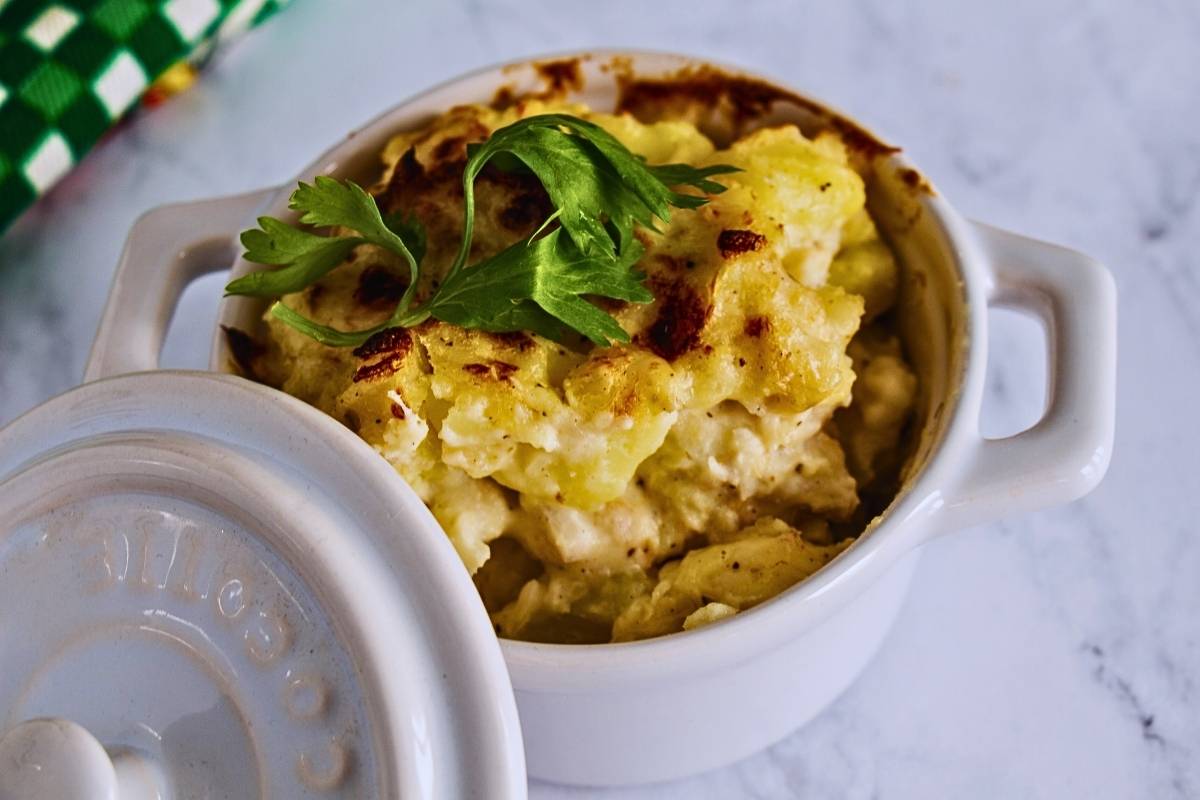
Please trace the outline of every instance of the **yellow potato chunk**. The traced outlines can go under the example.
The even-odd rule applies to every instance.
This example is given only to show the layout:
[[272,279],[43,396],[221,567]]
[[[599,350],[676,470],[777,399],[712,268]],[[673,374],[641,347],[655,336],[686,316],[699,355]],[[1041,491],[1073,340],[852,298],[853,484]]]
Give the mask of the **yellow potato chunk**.
[[732,542],[713,545],[689,551],[670,580],[675,590],[732,606],[741,610],[754,606],[776,595],[817,571],[843,550],[848,543],[829,546],[813,545],[804,540],[798,531],[777,520],[767,520],[756,523],[756,532]]
[[864,208],[843,226],[842,247],[829,268],[828,282],[864,299],[864,325],[890,309],[896,302],[899,285],[898,267],[890,249],[880,238],[873,222]]
[[899,340],[893,335],[874,327],[865,330],[851,343],[850,350],[859,377],[854,387],[852,404],[837,415],[837,424],[851,470],[863,485],[871,484],[883,467],[894,466],[883,463],[899,457],[901,439],[916,402],[918,385],[917,377],[904,359]]
[[714,602],[705,605],[685,618],[682,626],[683,630],[691,630],[735,615],[738,610],[734,607],[722,603]]
[[614,619],[635,600],[649,591],[651,580],[639,570],[616,572],[597,571],[582,567],[573,569],[551,568],[544,577],[528,582],[514,601],[492,617],[499,635],[533,641],[568,643],[609,642]]
[[840,244],[842,226],[864,207],[865,191],[862,179],[852,168],[840,140],[828,134],[815,141],[807,139],[794,126],[779,126],[754,132],[708,159],[713,163],[734,163],[745,171],[729,177],[730,189],[712,202],[711,212],[728,219],[749,213],[755,222],[754,229],[770,238],[770,250],[794,279],[808,286],[822,286],[831,261]]
[[456,336],[453,348],[438,340],[427,340],[434,395],[450,404],[440,430],[444,460],[477,478],[490,477],[525,496],[556,501],[587,511],[623,495],[639,463],[658,448],[675,418],[669,391],[670,371],[661,360],[642,350],[598,351],[570,372],[559,392],[552,386],[547,354],[556,351],[555,346],[540,339],[523,352],[509,355],[507,362],[494,357],[486,343],[496,338],[464,331]]
[[838,288],[824,287],[814,290],[764,271],[756,263],[738,262],[719,276],[711,320],[703,334],[712,351],[696,350],[684,356],[682,367],[693,373],[695,398],[690,407],[708,408],[726,399],[736,400],[756,414],[771,411],[799,412],[831,398],[844,403],[854,380],[851,361],[844,351],[858,324],[862,309],[861,299]]
[[834,410],[829,402],[797,414],[753,415],[738,403],[729,401],[707,411],[684,412],[660,449],[643,466],[640,473],[646,492],[660,503],[682,530],[704,533],[710,540],[722,540],[761,516],[803,509],[845,519],[857,506],[856,483],[847,470],[837,441],[819,432]]
[[660,570],[658,582],[650,594],[637,597],[613,623],[613,641],[628,641],[652,637],[683,630],[688,620],[699,614],[690,627],[695,627],[711,615],[727,616],[731,613],[720,608],[701,614],[701,609],[714,604],[737,611],[747,609],[776,595],[817,571],[848,546],[849,541],[829,546],[816,545],[804,540],[799,531],[776,519],[766,518],[743,531],[732,541],[691,550],[681,560],[668,564]]
[[655,505],[637,486],[631,486],[623,496],[607,503],[594,511],[582,510],[562,502],[541,500],[528,496],[521,496],[521,509],[524,515],[516,525],[514,533],[528,549],[544,561],[552,564],[585,563],[609,567],[617,567],[633,563],[645,568],[660,551],[659,539],[663,532],[663,522]]
[[651,594],[636,597],[613,622],[611,638],[615,642],[632,641],[666,635],[682,630],[685,621],[699,609],[701,604],[698,598],[691,592],[677,590],[668,579],[663,578],[655,585]]
[[715,149],[711,141],[693,125],[679,121],[661,121],[648,124],[640,122],[628,114],[617,115],[597,114],[591,120],[620,140],[630,151],[645,158],[650,164],[679,163],[699,163],[711,155]]

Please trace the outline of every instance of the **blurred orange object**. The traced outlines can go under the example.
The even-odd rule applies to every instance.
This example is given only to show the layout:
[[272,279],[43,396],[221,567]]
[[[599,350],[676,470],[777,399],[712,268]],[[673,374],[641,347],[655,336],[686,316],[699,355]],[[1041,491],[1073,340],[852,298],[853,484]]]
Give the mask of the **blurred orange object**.
[[187,61],[180,61],[169,68],[152,83],[142,96],[141,103],[144,107],[151,108],[159,106],[169,98],[190,88],[197,78],[199,72]]

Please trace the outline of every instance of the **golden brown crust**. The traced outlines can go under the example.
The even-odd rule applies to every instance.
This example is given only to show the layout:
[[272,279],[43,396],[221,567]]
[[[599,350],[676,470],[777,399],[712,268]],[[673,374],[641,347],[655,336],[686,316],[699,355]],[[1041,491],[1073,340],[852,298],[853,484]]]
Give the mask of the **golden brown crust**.
[[742,132],[755,122],[768,116],[777,103],[784,102],[797,106],[811,113],[827,126],[838,133],[849,148],[868,158],[899,152],[899,148],[886,144],[859,126],[813,101],[761,79],[733,74],[706,65],[685,68],[671,75],[641,78],[629,73],[618,75],[619,89],[617,113],[627,112],[642,120],[687,118],[689,109],[702,108],[706,109],[721,108],[727,110],[735,132]]
[[660,276],[650,278],[658,309],[657,317],[645,333],[637,338],[636,343],[646,347],[667,361],[673,361],[701,345],[701,334],[711,314],[712,308],[711,301],[698,294],[687,281],[664,279]]
[[582,73],[580,69],[580,58],[568,58],[541,62],[535,64],[535,69],[546,84],[545,92],[558,96],[570,91],[577,91],[582,90],[584,83]]
[[519,367],[513,364],[497,360],[489,360],[484,363],[468,363],[463,365],[462,369],[469,374],[486,381],[495,381],[511,384],[511,376],[518,371]]
[[236,327],[222,325],[221,328],[224,332],[229,349],[235,365],[245,377],[256,379],[255,362],[266,353],[266,347],[244,331]]
[[910,168],[905,168],[900,170],[898,174],[903,183],[912,190],[917,193],[929,195],[933,195],[934,191],[930,185],[921,174],[914,169]]
[[[407,282],[391,270],[381,266],[370,266],[359,275],[358,285],[353,294],[354,301],[367,308],[390,311],[398,303],[407,287]],[[312,305],[313,299],[310,293],[309,301]]]
[[750,316],[746,321],[744,328],[744,334],[752,338],[760,338],[771,329],[770,320],[764,316]]
[[413,345],[412,337],[407,329],[398,327],[386,329],[374,335],[353,351],[353,355],[360,359],[365,360],[380,357],[377,361],[358,367],[353,376],[353,383],[375,380],[395,373],[401,368],[404,359],[411,350]]
[[739,229],[726,229],[721,231],[718,237],[717,244],[723,258],[729,259],[745,253],[760,250],[766,242],[766,237],[751,230]]

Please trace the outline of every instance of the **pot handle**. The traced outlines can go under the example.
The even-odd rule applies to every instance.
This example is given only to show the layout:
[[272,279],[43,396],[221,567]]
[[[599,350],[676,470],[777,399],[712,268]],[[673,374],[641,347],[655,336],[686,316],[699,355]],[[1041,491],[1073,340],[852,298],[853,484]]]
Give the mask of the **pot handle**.
[[1116,288],[1111,274],[1103,265],[1078,252],[974,222],[973,229],[991,267],[988,307],[1008,307],[1028,312],[1041,319],[1047,333],[1048,401],[1044,415],[1032,428],[1004,439],[978,439],[965,462],[962,477],[945,496],[939,528],[948,530],[1078,499],[1092,490],[1103,477],[1110,460],[1114,431],[1117,345],[1116,330]]
[[85,370],[84,383],[118,374],[156,369],[167,329],[179,299],[187,285],[200,276],[228,268],[239,255],[235,236],[280,189],[274,187],[238,195],[157,207],[140,216],[130,230],[115,275]]

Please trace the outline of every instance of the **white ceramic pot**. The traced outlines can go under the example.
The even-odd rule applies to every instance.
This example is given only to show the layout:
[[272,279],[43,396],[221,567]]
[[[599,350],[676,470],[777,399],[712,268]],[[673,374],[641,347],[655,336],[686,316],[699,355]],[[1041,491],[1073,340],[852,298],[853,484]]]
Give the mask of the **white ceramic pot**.
[[[900,327],[922,382],[919,443],[910,475],[887,513],[826,568],[773,600],[726,622],[659,639],[618,645],[568,646],[502,642],[521,718],[530,775],[564,783],[609,785],[662,780],[710,769],[755,752],[809,720],[847,687],[875,652],[897,612],[913,574],[915,548],[942,533],[1078,498],[1099,483],[1109,461],[1114,419],[1116,327],[1114,283],[1105,268],[1081,254],[966,221],[897,152],[878,158],[868,189],[870,209],[904,265]],[[131,233],[87,370],[87,379],[154,368],[172,309],[185,284],[200,273],[232,265],[235,277],[252,268],[237,258],[236,236],[259,212],[286,218],[291,183],[246,195],[159,208],[139,219]],[[1008,438],[988,441],[978,431],[987,353],[988,308],[1014,306],[1044,321],[1049,342],[1046,414],[1031,429]],[[477,72],[437,87],[387,112],[319,157],[298,178],[324,173],[372,181],[380,148],[394,132],[415,126],[453,104],[489,101],[503,85],[520,91],[537,87],[546,71],[526,62]],[[608,53],[577,57],[582,84],[568,93],[601,111],[613,107],[623,80],[711,68],[696,59],[662,54]],[[860,127],[797,93],[779,91],[773,103],[752,105],[762,120],[793,120],[807,130],[831,124],[867,137]],[[222,300],[219,323],[255,331],[264,306],[246,297]],[[233,371],[226,343],[219,330],[214,335],[211,369]],[[762,89],[751,80],[742,89]]]

